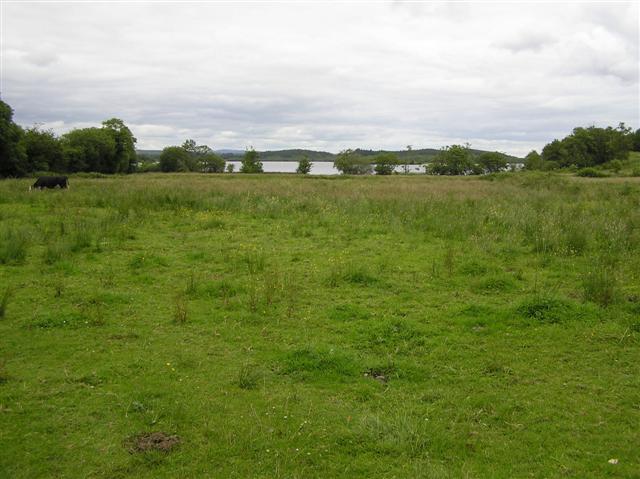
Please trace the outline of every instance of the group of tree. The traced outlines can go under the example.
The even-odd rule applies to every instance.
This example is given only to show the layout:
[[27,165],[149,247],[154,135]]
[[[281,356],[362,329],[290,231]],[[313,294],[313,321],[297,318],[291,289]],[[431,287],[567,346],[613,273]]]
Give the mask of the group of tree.
[[556,139],[544,146],[541,154],[534,150],[525,157],[525,168],[529,170],[550,170],[569,167],[576,167],[580,168],[591,167],[618,162],[627,159],[629,151],[640,151],[640,128],[634,132],[622,123],[615,128],[611,127],[603,128],[592,126],[586,128],[582,127],[575,128],[572,133],[561,140]]
[[[452,145],[441,149],[431,162],[424,165],[426,173],[436,175],[462,175],[491,173],[506,170],[508,166],[507,155],[497,152],[486,152],[476,156],[468,145]],[[385,152],[372,156],[363,156],[358,154],[357,150],[344,150],[335,158],[334,167],[344,174],[370,174],[375,171],[377,175],[392,175],[398,166],[403,167],[404,173],[408,172],[408,167],[404,162],[400,162],[394,153]]]
[[198,145],[193,139],[188,139],[180,146],[170,146],[163,149],[159,159],[159,167],[161,172],[191,172],[224,173],[226,161],[214,152],[208,145]]
[[88,171],[106,173],[128,173],[136,170],[137,158],[135,147],[136,139],[122,120],[115,118],[104,121],[100,128],[89,128],[75,129],[59,137],[50,130],[44,130],[37,126],[25,129],[13,122],[13,111],[9,105],[0,100],[0,177],[15,177],[24,176],[35,172],[50,171],[62,173]]

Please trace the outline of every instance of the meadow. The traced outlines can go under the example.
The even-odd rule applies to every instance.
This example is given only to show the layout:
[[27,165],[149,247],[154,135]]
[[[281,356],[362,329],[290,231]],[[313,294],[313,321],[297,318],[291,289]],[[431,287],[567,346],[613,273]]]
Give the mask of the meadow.
[[554,173],[520,173],[456,178],[421,176],[359,177],[307,177],[292,175],[147,174],[99,178],[71,177],[69,190],[27,192],[31,179],[0,181],[0,476],[10,478],[65,477],[119,478],[198,477],[386,477],[463,478],[640,477],[640,178],[580,178]]

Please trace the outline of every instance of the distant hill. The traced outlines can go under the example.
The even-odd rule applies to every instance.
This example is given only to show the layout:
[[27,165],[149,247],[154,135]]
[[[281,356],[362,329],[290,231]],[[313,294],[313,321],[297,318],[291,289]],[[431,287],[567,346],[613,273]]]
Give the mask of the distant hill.
[[[337,155],[329,152],[309,150],[305,149],[290,149],[286,150],[259,151],[260,159],[264,161],[297,161],[304,155],[308,156],[311,161],[324,161],[333,162]],[[391,150],[372,150],[358,149],[354,150],[363,156],[374,156],[381,153],[393,153],[397,155],[398,159],[401,163],[416,164],[429,163],[440,150],[426,148],[428,149],[402,150],[397,151]],[[232,149],[220,149],[214,151],[227,160],[239,160],[244,153],[244,150]],[[160,155],[162,150],[137,150],[139,155],[143,155],[149,158],[156,158]],[[518,163],[523,161],[522,159],[508,154],[507,156],[509,162]],[[474,155],[479,155],[487,151],[485,150],[470,149]]]

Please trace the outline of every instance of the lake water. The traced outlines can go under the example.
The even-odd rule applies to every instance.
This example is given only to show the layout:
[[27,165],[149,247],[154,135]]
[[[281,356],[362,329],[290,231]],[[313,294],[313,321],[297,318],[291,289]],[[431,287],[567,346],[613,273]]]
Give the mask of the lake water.
[[[265,173],[295,173],[298,165],[295,161],[291,162],[279,161],[263,161],[263,169]],[[333,162],[318,161],[312,163],[310,174],[315,175],[337,175],[341,173],[333,166]],[[420,165],[408,165],[409,173],[424,173],[424,168]],[[234,172],[239,172],[242,162],[233,160],[226,163],[235,165]],[[403,166],[397,166],[396,171],[400,173],[404,171]]]

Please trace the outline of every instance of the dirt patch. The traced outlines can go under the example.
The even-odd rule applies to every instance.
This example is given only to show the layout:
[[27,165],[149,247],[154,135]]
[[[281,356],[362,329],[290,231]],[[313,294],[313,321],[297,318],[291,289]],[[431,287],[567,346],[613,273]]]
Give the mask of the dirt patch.
[[150,433],[143,433],[132,436],[125,440],[125,445],[130,453],[144,452],[154,450],[165,452],[169,452],[175,447],[180,444],[180,438],[176,435],[168,435],[163,432],[154,432]]

